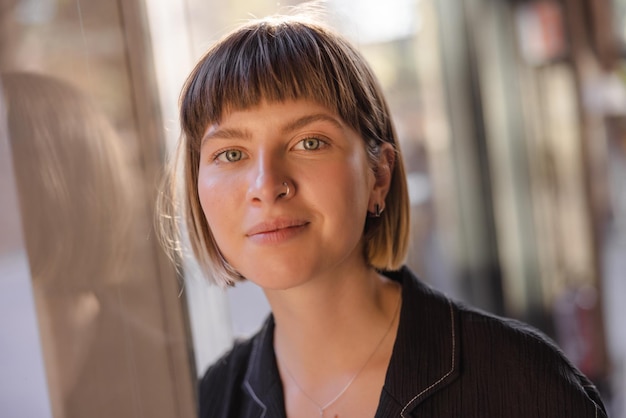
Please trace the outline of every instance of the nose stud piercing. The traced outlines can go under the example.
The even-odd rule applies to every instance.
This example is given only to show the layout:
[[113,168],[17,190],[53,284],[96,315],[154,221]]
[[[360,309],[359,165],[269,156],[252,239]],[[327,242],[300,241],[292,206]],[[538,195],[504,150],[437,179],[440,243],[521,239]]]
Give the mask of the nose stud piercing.
[[281,193],[279,196],[285,198],[289,196],[290,192],[290,188],[287,182],[283,182],[282,185],[286,187],[286,191]]

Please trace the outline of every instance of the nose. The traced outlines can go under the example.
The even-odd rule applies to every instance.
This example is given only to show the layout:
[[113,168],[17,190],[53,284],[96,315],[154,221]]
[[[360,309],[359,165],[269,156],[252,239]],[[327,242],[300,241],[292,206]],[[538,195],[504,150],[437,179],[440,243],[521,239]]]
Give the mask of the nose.
[[258,160],[254,166],[249,184],[248,193],[248,200],[256,204],[265,203],[273,203],[280,199],[284,200],[292,197],[295,191],[293,183],[289,178],[287,169],[284,162],[278,156],[266,155],[260,155]]

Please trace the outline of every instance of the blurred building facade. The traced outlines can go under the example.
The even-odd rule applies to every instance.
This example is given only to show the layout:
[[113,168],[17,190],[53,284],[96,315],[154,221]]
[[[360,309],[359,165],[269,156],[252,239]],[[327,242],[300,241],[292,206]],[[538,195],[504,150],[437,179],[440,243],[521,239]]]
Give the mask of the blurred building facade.
[[[409,0],[377,1],[327,0],[327,20],[359,46],[377,74],[389,100],[403,148],[411,195],[413,246],[407,263],[426,281],[453,296],[497,314],[518,318],[534,325],[552,337],[579,368],[598,385],[615,418],[626,418],[626,328],[619,323],[625,313],[626,279],[626,0]],[[119,164],[132,173],[131,194],[137,207],[128,213],[132,238],[126,240],[125,258],[133,260],[102,287],[88,289],[98,300],[97,340],[91,339],[74,387],[61,392],[53,381],[43,320],[20,323],[19,329],[33,328],[44,353],[33,352],[26,363],[36,368],[38,355],[48,392],[51,416],[194,417],[194,378],[238,336],[254,332],[269,309],[257,288],[243,284],[225,294],[207,286],[190,260],[178,274],[158,247],[151,222],[161,166],[178,137],[177,100],[184,78],[207,47],[241,20],[282,11],[301,2],[246,1],[137,0],[113,2],[46,0],[0,0],[0,71],[41,73],[67,82],[89,97],[110,122],[125,149]],[[0,236],[1,261],[24,296],[36,295],[32,257],[25,245],[25,228],[7,228]],[[16,180],[1,183],[3,221],[30,222],[33,216],[15,204],[19,191]],[[4,306],[10,318],[40,318],[46,302],[31,296],[29,304]],[[0,396],[0,413],[28,409],[8,396]],[[49,291],[57,305],[76,303],[76,294]],[[16,253],[30,261],[15,274]],[[69,320],[57,312],[56,327],[68,327]],[[5,346],[2,353],[20,353],[19,346]],[[3,128],[3,147],[11,143]],[[21,367],[6,379],[25,373]],[[57,341],[57,350],[68,349]],[[14,157],[13,167],[23,163]]]

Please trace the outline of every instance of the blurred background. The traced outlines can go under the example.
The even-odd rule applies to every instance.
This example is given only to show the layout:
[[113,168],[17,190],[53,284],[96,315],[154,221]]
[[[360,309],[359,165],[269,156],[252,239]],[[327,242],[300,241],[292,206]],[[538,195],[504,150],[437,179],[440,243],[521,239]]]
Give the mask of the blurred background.
[[[49,417],[190,418],[195,416],[195,378],[238,337],[251,335],[261,324],[269,309],[260,291],[247,283],[225,292],[207,286],[190,260],[177,272],[160,249],[152,221],[162,167],[178,138],[177,99],[185,77],[210,44],[244,20],[286,10],[299,1],[239,0],[0,0],[0,305],[0,415],[4,417]],[[626,418],[626,326],[620,325],[626,311],[626,0],[326,0],[327,21],[354,42],[368,59],[386,91],[404,152],[411,197],[413,242],[408,263],[425,281],[454,297],[489,311],[529,322],[553,338],[569,357],[598,386],[613,418]]]

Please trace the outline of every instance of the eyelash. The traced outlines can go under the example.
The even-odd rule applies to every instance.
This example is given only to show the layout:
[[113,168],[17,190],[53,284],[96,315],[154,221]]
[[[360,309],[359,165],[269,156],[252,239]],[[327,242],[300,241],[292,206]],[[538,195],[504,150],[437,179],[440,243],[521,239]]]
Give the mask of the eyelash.
[[[212,161],[222,163],[234,163],[240,161],[245,158],[242,151],[235,148],[232,148],[219,151],[213,154]],[[296,147],[297,146],[302,143],[302,148],[306,151],[316,151],[321,149],[328,145],[328,142],[322,139],[317,137],[312,136],[301,139],[296,143]],[[233,151],[237,151],[241,153],[241,157],[237,160],[231,161],[226,158],[226,161],[221,161],[220,157],[224,156]],[[304,143],[310,140],[314,140],[319,142],[318,147],[313,149],[308,149],[304,147]]]
[[[328,145],[328,142],[322,139],[317,137],[311,136],[312,137],[307,137],[302,139],[296,143],[296,147],[297,146],[302,143],[302,148],[306,151],[316,151],[321,149]],[[317,148],[313,149],[308,149],[304,147],[304,143],[310,140],[314,140],[319,142],[319,146]]]
[[[240,161],[244,158],[243,151],[240,150],[235,148],[229,148],[231,149],[227,149],[216,152],[212,157],[212,161],[220,163],[232,163]],[[222,161],[221,162],[220,157],[228,155],[226,154],[233,151],[237,151],[241,153],[241,157],[237,160],[233,161],[226,159],[226,161]]]

